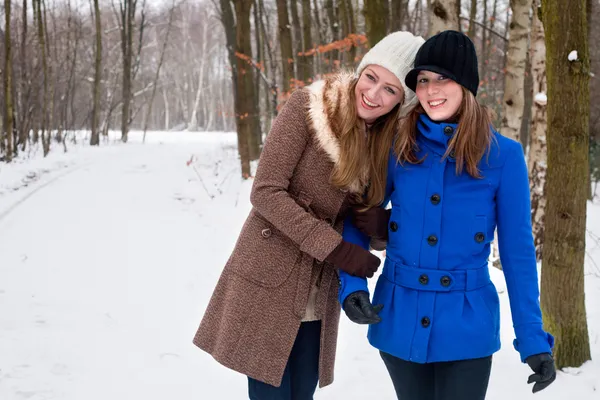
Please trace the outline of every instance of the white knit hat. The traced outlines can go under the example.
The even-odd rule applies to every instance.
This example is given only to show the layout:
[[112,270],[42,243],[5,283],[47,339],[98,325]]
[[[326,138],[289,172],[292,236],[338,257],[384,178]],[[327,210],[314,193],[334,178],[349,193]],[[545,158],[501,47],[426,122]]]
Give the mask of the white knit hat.
[[356,71],[358,77],[368,65],[377,65],[386,68],[398,78],[402,85],[405,94],[402,115],[406,115],[416,104],[417,100],[414,92],[405,85],[405,78],[409,71],[413,68],[415,57],[420,47],[426,41],[420,36],[415,36],[411,33],[406,31],[398,31],[389,34],[380,41],[367,52],[362,59]]

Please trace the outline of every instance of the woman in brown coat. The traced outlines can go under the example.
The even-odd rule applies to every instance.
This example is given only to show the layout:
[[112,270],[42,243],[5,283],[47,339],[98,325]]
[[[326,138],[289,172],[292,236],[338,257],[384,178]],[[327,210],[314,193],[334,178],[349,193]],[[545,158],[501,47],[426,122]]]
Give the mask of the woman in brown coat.
[[398,119],[415,105],[414,93],[405,87],[404,78],[413,65],[415,55],[424,40],[407,32],[395,32],[384,38],[364,56],[355,75],[340,73],[293,93],[275,121],[266,141],[258,166],[250,199],[253,206],[231,255],[223,271],[194,339],[194,344],[210,354],[220,363],[249,377],[249,395],[251,400],[312,400],[318,381],[321,387],[332,383],[339,315],[337,267],[355,276],[371,277],[381,263],[379,259],[359,246],[341,240],[341,231],[344,218],[352,202],[374,207],[382,202],[385,188],[387,161]]

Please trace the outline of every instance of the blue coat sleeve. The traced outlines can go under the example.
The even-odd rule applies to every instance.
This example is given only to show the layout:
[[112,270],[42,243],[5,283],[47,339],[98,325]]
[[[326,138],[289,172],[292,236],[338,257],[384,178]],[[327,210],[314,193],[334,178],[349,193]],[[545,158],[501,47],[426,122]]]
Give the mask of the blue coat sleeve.
[[[338,294],[338,299],[341,305],[348,295],[356,291],[364,291],[369,292],[366,278],[357,277],[349,274],[339,269],[340,286]],[[350,214],[345,218],[344,223],[342,238],[344,241],[358,245],[368,250],[370,239],[357,228],[354,225],[351,221]]]
[[[363,290],[369,292],[366,278],[356,277],[348,274],[340,269],[339,273],[340,283],[340,288],[338,294],[338,299],[342,306],[346,297],[353,292]],[[344,221],[342,238],[346,241],[360,246],[368,250],[369,248],[370,238],[364,234],[357,228],[352,223],[349,215]],[[396,159],[393,150],[390,150],[390,155],[388,163],[388,169],[386,183],[386,189],[382,206],[383,208],[389,202],[393,188],[393,174],[396,163]]]
[[507,285],[513,322],[513,326],[516,338],[513,343],[523,362],[531,355],[542,353],[551,353],[554,341],[553,336],[543,330],[542,316],[539,301],[539,293],[537,267],[531,223],[531,211],[528,173],[521,144],[511,141],[506,162],[503,169],[496,195],[497,209],[497,223],[500,258]]

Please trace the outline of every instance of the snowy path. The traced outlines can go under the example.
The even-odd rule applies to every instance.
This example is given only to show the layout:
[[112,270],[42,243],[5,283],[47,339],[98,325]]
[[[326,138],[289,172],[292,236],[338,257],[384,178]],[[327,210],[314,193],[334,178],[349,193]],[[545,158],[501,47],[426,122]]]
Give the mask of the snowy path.
[[[0,373],[0,400],[42,400],[169,399],[181,400],[246,399],[245,378],[224,368],[191,344],[193,334],[250,206],[248,198],[251,182],[239,183],[234,136],[218,139],[200,134],[198,139],[141,145],[136,143],[97,150],[95,157],[72,164],[66,171],[56,171],[18,198],[0,197]],[[335,384],[317,392],[316,399],[394,399],[392,386],[376,351],[365,342],[365,329],[342,318]],[[503,311],[503,349],[495,356],[488,400],[532,398],[525,382],[529,373],[510,346],[512,333],[506,293],[501,295]],[[597,362],[580,369],[579,377],[563,373],[544,399],[600,399],[600,370]],[[591,277],[586,286],[594,358],[599,359],[600,312],[597,305],[600,298],[600,278]],[[588,243],[589,254],[600,264],[600,248]],[[600,207],[594,206],[590,213],[596,227],[600,226]],[[194,153],[197,171],[185,164]]]

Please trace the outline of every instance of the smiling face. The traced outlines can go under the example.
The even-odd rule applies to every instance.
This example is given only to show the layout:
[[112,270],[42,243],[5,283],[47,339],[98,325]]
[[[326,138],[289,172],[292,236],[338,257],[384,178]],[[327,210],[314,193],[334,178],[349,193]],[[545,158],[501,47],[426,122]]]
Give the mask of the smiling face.
[[463,93],[462,86],[454,81],[442,75],[429,71],[420,71],[417,78],[416,95],[420,103],[431,120],[440,122],[449,120],[456,115],[463,101]]
[[356,106],[358,117],[362,119],[368,124],[372,123],[379,117],[388,113],[398,104],[404,99],[404,92],[401,84],[398,78],[391,72],[385,68],[377,65],[369,65],[364,69],[359,78],[355,88]]

